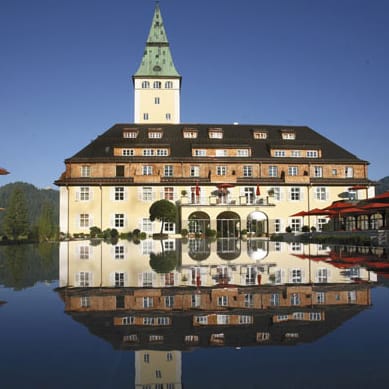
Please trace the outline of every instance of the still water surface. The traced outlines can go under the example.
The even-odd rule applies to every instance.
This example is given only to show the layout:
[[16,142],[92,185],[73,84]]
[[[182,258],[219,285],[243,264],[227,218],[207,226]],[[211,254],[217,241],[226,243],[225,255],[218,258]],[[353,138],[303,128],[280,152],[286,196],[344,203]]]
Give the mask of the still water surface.
[[215,388],[387,388],[389,380],[389,284],[386,277],[387,260],[385,250],[370,251],[365,249],[277,243],[262,241],[241,242],[233,240],[209,243],[204,241],[143,241],[138,244],[121,241],[114,245],[98,242],[68,242],[55,245],[0,247],[0,301],[6,302],[0,306],[0,386],[7,388]]

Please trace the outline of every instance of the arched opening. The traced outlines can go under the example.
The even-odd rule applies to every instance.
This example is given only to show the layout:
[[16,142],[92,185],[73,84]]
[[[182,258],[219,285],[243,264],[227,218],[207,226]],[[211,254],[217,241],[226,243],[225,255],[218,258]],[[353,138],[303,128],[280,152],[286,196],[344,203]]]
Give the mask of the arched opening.
[[268,219],[266,214],[262,212],[258,211],[254,211],[248,215],[247,222],[247,231],[251,236],[255,236],[257,237],[261,236],[269,234],[268,233]]
[[239,237],[240,229],[240,216],[234,212],[226,211],[218,215],[217,220],[217,236],[220,238],[235,238]]
[[210,226],[210,219],[209,215],[204,212],[198,211],[200,212],[195,212],[189,215],[188,222],[188,232],[191,233],[205,233],[208,228],[209,230]]
[[188,253],[191,258],[192,259],[196,261],[202,261],[208,258],[210,254],[211,250],[210,247],[210,243],[208,240],[204,239],[189,239],[188,244]]

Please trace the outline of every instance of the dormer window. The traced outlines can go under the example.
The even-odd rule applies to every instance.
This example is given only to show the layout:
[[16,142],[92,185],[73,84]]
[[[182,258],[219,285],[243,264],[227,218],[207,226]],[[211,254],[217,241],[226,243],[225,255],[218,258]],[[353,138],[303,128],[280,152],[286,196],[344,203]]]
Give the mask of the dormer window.
[[163,133],[162,129],[149,129],[148,132],[148,138],[151,139],[161,139],[163,135]]
[[161,89],[161,82],[159,81],[154,81],[153,86],[153,88],[157,89]]
[[309,158],[317,158],[318,156],[318,151],[316,150],[307,150],[306,153],[306,157]]
[[184,128],[183,131],[183,137],[186,139],[196,139],[198,136],[198,131],[197,129],[189,128]]
[[165,88],[168,89],[172,89],[173,87],[173,82],[171,81],[166,81],[165,84]]
[[282,139],[285,140],[294,140],[296,139],[296,135],[295,131],[291,130],[283,130],[281,131]]
[[267,139],[268,137],[268,131],[266,130],[253,130],[253,138],[256,139]]
[[142,84],[142,88],[145,89],[146,89],[150,88],[150,82],[148,81],[143,81]]
[[139,132],[138,129],[124,129],[123,132],[123,138],[137,138]]
[[248,157],[249,155],[249,150],[247,149],[237,149],[237,156],[240,157]]
[[210,139],[222,139],[223,137],[223,130],[220,128],[209,128],[208,130],[208,134]]

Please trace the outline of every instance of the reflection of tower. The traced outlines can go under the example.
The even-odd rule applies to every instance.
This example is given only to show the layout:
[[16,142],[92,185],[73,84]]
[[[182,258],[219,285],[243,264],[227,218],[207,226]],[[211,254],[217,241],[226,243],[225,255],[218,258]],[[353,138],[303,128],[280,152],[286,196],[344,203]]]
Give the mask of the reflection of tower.
[[181,351],[162,351],[143,350],[135,352],[135,389],[152,388],[181,389],[182,387],[181,379],[182,361]]

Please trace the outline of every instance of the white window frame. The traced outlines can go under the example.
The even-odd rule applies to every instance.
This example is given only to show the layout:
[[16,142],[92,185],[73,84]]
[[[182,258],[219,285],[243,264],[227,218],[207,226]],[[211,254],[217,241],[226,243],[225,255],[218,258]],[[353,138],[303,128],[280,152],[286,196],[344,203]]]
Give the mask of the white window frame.
[[298,166],[289,166],[288,169],[288,175],[291,176],[297,176],[298,174]]
[[270,166],[268,166],[268,176],[271,177],[278,177],[278,166],[272,165]]
[[173,165],[164,165],[164,176],[167,177],[172,177],[173,175]]
[[112,225],[116,228],[124,228],[126,224],[126,218],[124,213],[115,213],[114,216],[114,225]]
[[223,165],[218,165],[220,166],[216,166],[216,175],[219,176],[226,176],[227,174],[227,166]]
[[153,166],[149,165],[143,165],[142,168],[142,173],[144,176],[148,176],[153,175]]
[[193,177],[199,177],[200,175],[200,167],[198,166],[190,166],[190,176]]
[[252,165],[244,165],[243,168],[243,176],[246,177],[252,177],[253,175],[253,169]]

